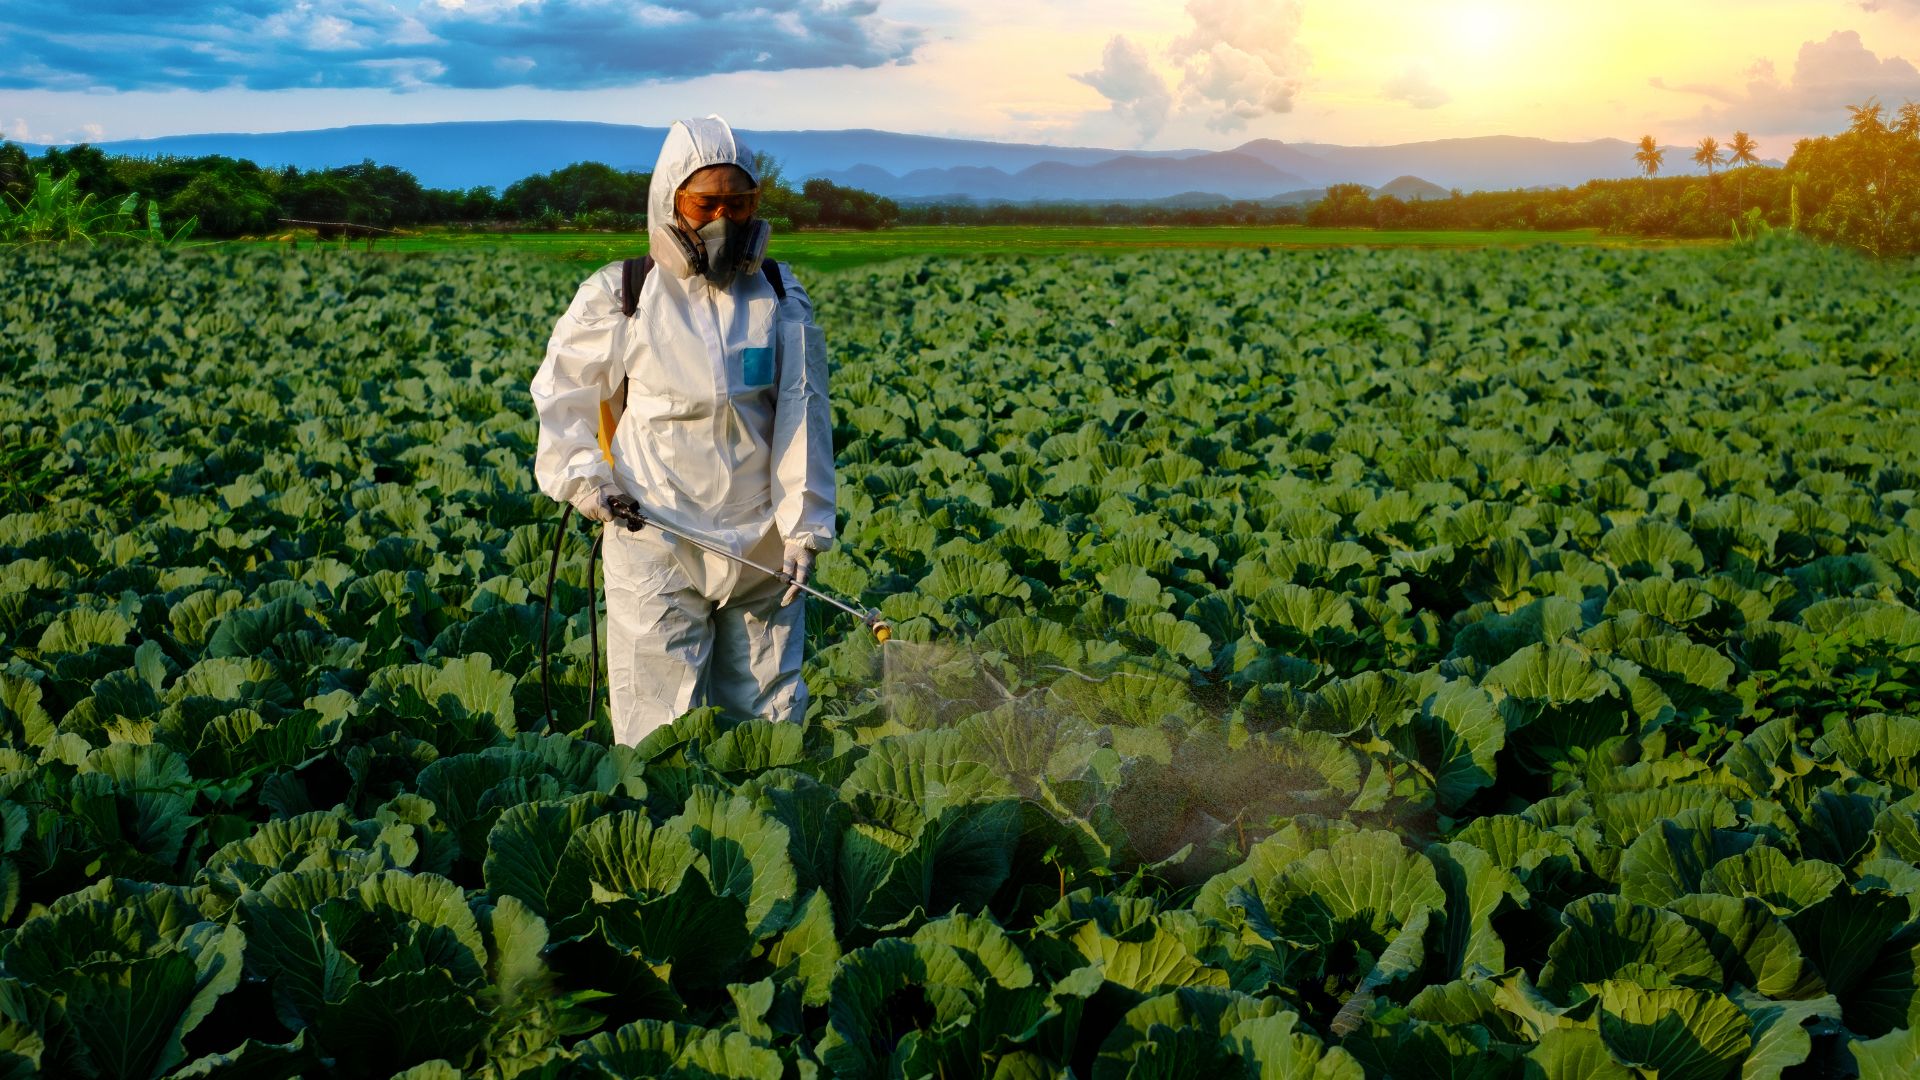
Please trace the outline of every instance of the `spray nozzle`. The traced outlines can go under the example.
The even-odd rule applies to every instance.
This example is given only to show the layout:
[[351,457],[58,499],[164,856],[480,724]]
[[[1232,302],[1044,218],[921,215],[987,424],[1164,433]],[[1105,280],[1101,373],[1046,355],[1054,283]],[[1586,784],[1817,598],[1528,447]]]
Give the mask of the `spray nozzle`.
[[878,609],[869,612],[863,621],[868,628],[873,634],[877,643],[884,643],[890,640],[891,634],[890,624],[882,618]]

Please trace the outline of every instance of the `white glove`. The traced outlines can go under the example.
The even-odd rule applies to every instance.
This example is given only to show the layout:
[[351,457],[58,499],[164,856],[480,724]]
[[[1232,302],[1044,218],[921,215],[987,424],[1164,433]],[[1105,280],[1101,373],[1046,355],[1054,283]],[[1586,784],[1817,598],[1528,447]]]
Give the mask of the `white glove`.
[[816,554],[815,551],[798,543],[790,542],[785,545],[781,574],[792,582],[781,602],[782,607],[791,602],[801,594],[801,586],[809,581]]
[[613,496],[620,494],[619,488],[611,484],[603,483],[597,486],[585,489],[571,499],[572,506],[584,517],[595,522],[605,523],[613,521],[613,514],[608,501]]

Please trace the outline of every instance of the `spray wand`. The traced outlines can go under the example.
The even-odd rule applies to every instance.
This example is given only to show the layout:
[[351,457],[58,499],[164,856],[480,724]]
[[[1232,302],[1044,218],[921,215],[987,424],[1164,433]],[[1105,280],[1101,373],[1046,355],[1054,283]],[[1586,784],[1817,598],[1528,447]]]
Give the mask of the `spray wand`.
[[863,610],[840,600],[806,583],[794,580],[791,575],[733,553],[711,542],[645,516],[637,502],[630,497],[622,495],[608,499],[615,520],[633,532],[650,526],[703,550],[775,578],[841,610],[861,621],[873,634],[876,640],[883,643],[890,639],[890,626],[876,609]]
[[[608,499],[615,520],[633,532],[650,526],[701,549],[763,573],[852,615],[868,628],[878,643],[890,640],[891,628],[877,609],[861,610],[803,582],[795,581],[791,575],[735,554],[704,539],[665,525],[644,516],[636,500],[622,494]],[[558,567],[567,524],[575,510],[569,505],[564,510],[556,536],[543,599],[540,642],[542,692],[548,728],[552,728],[553,718],[550,683],[548,675],[550,614]],[[590,548],[587,574],[590,600],[589,621],[592,662],[588,698],[590,711],[598,697],[598,597],[592,585],[598,549],[597,543]]]

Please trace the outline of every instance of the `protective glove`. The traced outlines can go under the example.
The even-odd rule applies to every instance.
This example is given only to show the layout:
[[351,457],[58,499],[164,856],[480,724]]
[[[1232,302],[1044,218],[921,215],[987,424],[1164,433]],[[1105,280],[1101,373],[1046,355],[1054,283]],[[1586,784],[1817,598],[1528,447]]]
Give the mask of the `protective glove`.
[[801,586],[808,583],[816,554],[813,550],[799,543],[790,542],[785,545],[781,575],[792,582],[781,602],[782,607],[791,602],[801,594]]
[[611,499],[624,497],[615,484],[603,483],[598,486],[586,489],[577,494],[570,500],[575,509],[584,517],[592,521],[604,523],[611,522],[614,517]]

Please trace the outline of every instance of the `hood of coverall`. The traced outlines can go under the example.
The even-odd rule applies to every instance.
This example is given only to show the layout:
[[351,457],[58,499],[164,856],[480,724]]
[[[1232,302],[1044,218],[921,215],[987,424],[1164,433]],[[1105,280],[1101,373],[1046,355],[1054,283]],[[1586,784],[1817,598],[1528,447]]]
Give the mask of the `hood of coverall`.
[[[667,133],[650,180],[648,199],[648,228],[650,236],[658,230],[678,227],[673,199],[680,187],[699,169],[715,165],[734,165],[744,170],[753,184],[759,183],[751,149],[740,141],[728,123],[716,114],[702,118],[675,121]],[[656,240],[653,245],[656,260],[667,267],[675,262]]]

